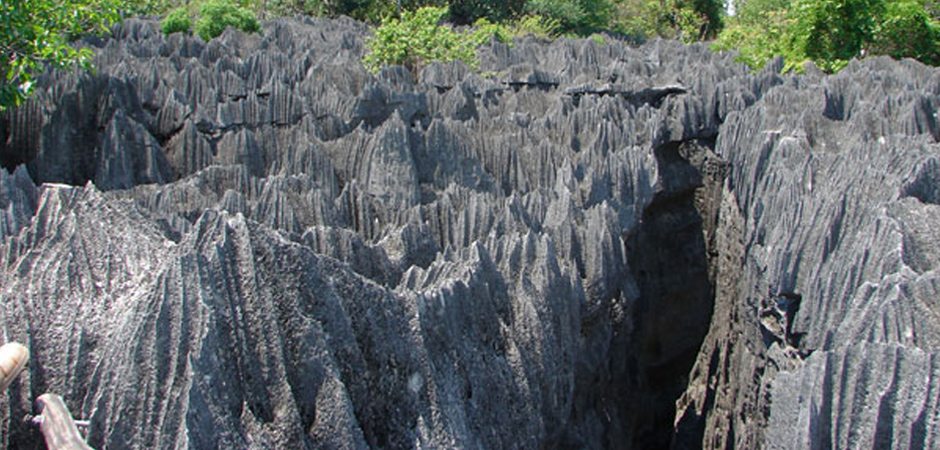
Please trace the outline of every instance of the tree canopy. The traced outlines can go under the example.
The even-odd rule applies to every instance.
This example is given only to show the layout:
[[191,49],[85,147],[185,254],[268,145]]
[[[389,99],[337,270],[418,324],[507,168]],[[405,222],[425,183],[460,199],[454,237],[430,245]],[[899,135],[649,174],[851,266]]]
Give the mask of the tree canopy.
[[90,50],[73,46],[70,42],[81,35],[107,31],[111,25],[119,19],[123,0],[16,0],[0,2],[0,76],[0,110],[20,104],[31,91],[34,76],[43,70],[47,64],[56,67],[67,67],[76,64],[83,67],[90,67],[92,54]]
[[845,66],[854,57],[883,54],[897,58],[910,57],[932,65],[940,64],[940,22],[931,10],[936,5],[933,0],[747,0],[718,38],[715,48],[723,50],[737,50],[742,61],[756,68],[762,66],[773,56],[784,56],[787,70],[800,70],[806,61],[812,61],[823,70],[834,72]]

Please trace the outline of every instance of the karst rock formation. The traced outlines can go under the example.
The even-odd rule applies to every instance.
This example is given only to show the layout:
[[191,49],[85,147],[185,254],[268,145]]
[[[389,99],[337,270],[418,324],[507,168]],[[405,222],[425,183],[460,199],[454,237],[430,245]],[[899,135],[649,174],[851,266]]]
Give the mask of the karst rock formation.
[[482,47],[479,72],[458,63],[431,64],[414,73],[396,65],[373,76],[360,63],[369,29],[353,20],[299,18],[268,21],[258,35],[229,30],[209,43],[181,34],[163,36],[156,21],[128,19],[110,37],[85,40],[96,52],[96,71],[46,73],[30,102],[0,117],[0,326],[3,340],[23,342],[31,353],[30,365],[0,400],[0,446],[42,449],[41,436],[25,418],[43,392],[62,395],[75,417],[88,420],[87,441],[97,449],[258,449],[459,448],[463,449],[938,448],[940,439],[940,71],[910,60],[867,58],[830,77],[810,68],[802,75],[781,75],[779,61],[756,73],[706,46],[656,40],[637,47],[618,41],[517,39],[513,45],[493,42]]

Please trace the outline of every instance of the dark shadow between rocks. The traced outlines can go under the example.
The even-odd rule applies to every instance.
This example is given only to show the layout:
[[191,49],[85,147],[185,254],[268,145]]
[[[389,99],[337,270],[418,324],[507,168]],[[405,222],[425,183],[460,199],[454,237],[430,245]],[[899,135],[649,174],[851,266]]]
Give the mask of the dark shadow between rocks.
[[631,266],[640,290],[639,308],[634,343],[638,366],[637,380],[640,392],[635,416],[633,448],[669,448],[674,432],[675,403],[687,385],[687,378],[710,324],[715,292],[710,249],[714,234],[721,189],[726,165],[712,153],[713,140],[668,143],[656,149],[655,154],[659,166],[658,191],[653,201],[644,212],[640,227],[631,245]]

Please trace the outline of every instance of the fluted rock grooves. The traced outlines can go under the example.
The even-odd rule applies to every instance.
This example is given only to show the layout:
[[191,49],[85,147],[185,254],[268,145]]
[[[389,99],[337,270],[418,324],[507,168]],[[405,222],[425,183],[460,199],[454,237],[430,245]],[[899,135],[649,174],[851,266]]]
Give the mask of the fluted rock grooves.
[[939,73],[914,62],[876,59],[854,64],[837,76],[781,77],[778,64],[756,74],[705,47],[657,40],[637,48],[615,41],[521,39],[512,46],[494,43],[483,48],[480,74],[458,64],[432,64],[416,75],[398,66],[370,76],[359,63],[368,29],[350,20],[291,19],[268,22],[259,36],[229,31],[210,43],[178,34],[164,38],[153,21],[128,20],[108,39],[87,41],[96,51],[97,72],[46,74],[34,100],[0,119],[0,197],[0,319],[5,339],[26,342],[34,359],[2,400],[0,437],[8,448],[40,446],[36,432],[21,420],[40,393],[58,392],[76,415],[90,419],[88,441],[98,448],[591,448],[859,447],[892,442],[899,447],[926,448],[937,446],[940,383],[937,266],[940,256]]

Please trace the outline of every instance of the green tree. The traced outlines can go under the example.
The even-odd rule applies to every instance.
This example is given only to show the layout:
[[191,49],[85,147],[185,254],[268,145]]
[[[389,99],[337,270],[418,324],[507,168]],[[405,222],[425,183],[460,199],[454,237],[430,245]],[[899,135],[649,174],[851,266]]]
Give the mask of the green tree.
[[887,1],[884,15],[875,27],[874,35],[866,50],[872,54],[883,54],[898,58],[911,57],[934,66],[940,65],[940,21],[931,16],[929,9],[931,1],[924,5],[915,0]]
[[507,23],[520,16],[525,12],[527,0],[509,0],[505,1],[485,0],[453,0],[449,2],[449,9],[451,18],[455,23],[462,24],[470,24],[475,22],[479,19],[484,18],[497,23]]
[[376,22],[385,16],[395,13],[397,8],[396,0],[263,0],[259,8],[264,15],[282,16],[300,14],[316,16],[336,16],[345,15],[362,21]]
[[613,14],[609,26],[615,30],[639,38],[645,38],[657,36],[668,38],[680,39],[686,42],[691,42],[714,38],[723,27],[723,13],[721,0],[616,0],[614,6]]
[[783,56],[788,64],[798,67],[807,59],[805,52],[789,46],[788,34],[790,31],[792,20],[789,10],[790,0],[749,0],[738,7],[737,13],[726,25],[713,45],[716,50],[735,50],[739,52],[738,60],[754,68],[762,67],[767,61],[777,56]]
[[854,57],[883,54],[898,58],[911,57],[933,65],[940,63],[940,25],[930,11],[931,0],[748,0],[726,29],[720,34],[715,46],[719,50],[739,50],[739,59],[753,67],[760,67],[773,56],[783,56],[786,62],[784,70],[801,70],[804,62],[810,60],[825,71],[834,72],[845,66]]
[[586,35],[608,28],[613,10],[613,4],[608,0],[529,0],[526,5],[526,9],[529,13],[550,19],[557,20],[562,26],[563,31]]
[[31,92],[34,77],[45,68],[46,64],[61,68],[77,65],[86,68],[90,68],[93,54],[89,49],[75,47],[69,44],[80,36],[90,33],[106,33],[111,25],[120,19],[120,13],[124,6],[123,0],[3,0],[0,4],[0,23],[4,24],[0,30],[0,111],[20,104]]
[[792,19],[786,38],[791,41],[785,44],[797,51],[801,51],[826,71],[835,71],[844,67],[851,58],[859,55],[864,45],[873,39],[878,17],[881,16],[884,6],[883,0],[795,0],[790,7]]

